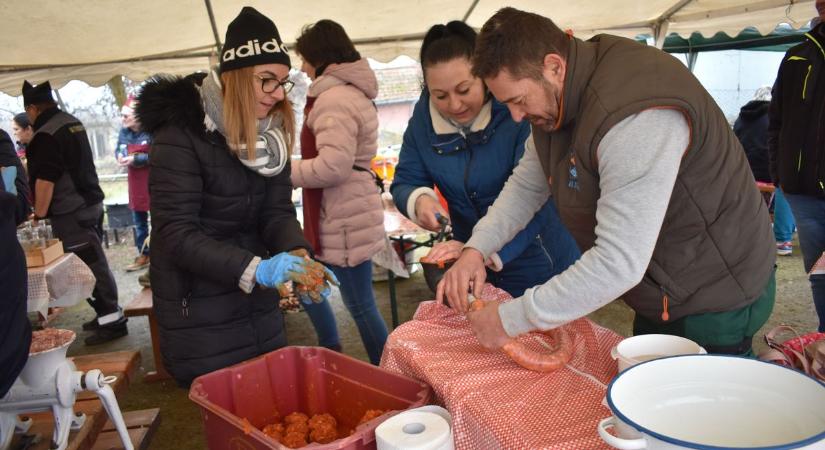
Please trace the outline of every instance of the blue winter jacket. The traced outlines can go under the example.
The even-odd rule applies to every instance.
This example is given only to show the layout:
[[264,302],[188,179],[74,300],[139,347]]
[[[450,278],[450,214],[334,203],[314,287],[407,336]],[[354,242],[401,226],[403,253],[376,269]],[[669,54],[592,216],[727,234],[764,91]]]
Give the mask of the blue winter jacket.
[[[391,190],[395,204],[402,213],[407,215],[407,199],[416,188],[436,185],[447,201],[455,239],[464,242],[468,240],[476,223],[484,216],[499,194],[524,152],[524,143],[531,131],[528,122],[514,123],[506,106],[493,99],[490,122],[484,129],[464,136],[458,133],[437,135],[433,129],[429,105],[429,93],[425,90],[418,101],[406,130]],[[550,199],[523,231],[498,252],[504,267],[502,271],[496,273],[488,271],[489,281],[514,295],[521,295],[525,289],[542,283],[574,262],[581,255],[572,237],[562,224],[554,205]]]
[[[136,132],[126,127],[122,127],[119,132],[117,144],[115,152],[115,156],[123,157],[128,156],[127,145],[136,144],[151,144],[151,136],[146,132],[142,131]],[[131,163],[132,167],[136,167],[136,168],[148,166],[149,161],[149,157],[148,153],[135,153],[133,162]]]

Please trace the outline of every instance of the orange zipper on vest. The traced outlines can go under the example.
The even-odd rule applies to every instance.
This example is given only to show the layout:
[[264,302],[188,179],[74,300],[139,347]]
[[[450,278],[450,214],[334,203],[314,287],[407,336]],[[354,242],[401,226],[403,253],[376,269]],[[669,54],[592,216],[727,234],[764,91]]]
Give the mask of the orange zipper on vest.
[[667,294],[665,294],[662,299],[663,311],[661,315],[661,319],[665,322],[669,321],[668,302],[668,298]]
[[669,305],[669,299],[663,285],[660,285],[660,289],[662,294],[662,309],[661,318],[663,322],[668,322],[670,317],[668,309]]

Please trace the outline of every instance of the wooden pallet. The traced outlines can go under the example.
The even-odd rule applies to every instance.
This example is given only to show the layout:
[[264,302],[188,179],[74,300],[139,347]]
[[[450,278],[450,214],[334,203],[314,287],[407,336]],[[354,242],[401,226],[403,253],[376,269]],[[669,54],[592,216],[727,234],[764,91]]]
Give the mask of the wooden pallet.
[[[78,370],[85,371],[99,368],[105,376],[113,375],[118,378],[111,386],[116,395],[121,394],[127,389],[131,381],[135,376],[140,360],[140,353],[136,351],[122,351],[108,353],[78,356],[72,358]],[[97,396],[92,392],[82,392],[77,397],[74,407],[75,413],[83,413],[87,416],[85,422],[79,430],[70,432],[67,450],[90,450],[104,426],[108,416]],[[51,412],[25,414],[33,419],[33,423],[27,434],[40,436],[40,441],[26,448],[32,450],[44,450],[49,449],[54,427],[54,418]],[[23,437],[18,435],[14,437],[10,448],[15,450]]]
[[[123,415],[130,439],[135,450],[146,450],[160,423],[160,414],[158,408],[144,410],[124,412]],[[110,419],[104,426],[95,443],[92,447],[92,450],[114,450],[123,448],[122,441]]]

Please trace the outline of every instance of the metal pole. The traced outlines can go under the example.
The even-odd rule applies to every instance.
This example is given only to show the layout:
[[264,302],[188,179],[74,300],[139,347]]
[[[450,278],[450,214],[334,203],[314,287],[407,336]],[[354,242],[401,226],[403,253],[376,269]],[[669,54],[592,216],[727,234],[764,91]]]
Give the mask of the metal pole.
[[219,35],[211,3],[211,0],[204,0],[210,21],[210,23],[215,41],[216,48],[218,53],[221,53],[222,46]]
[[59,92],[59,89],[55,89],[53,90],[57,98],[58,105],[59,105],[61,110],[65,112],[68,112],[65,104]]
[[462,19],[462,21],[466,22],[469,17],[472,13],[479,2],[479,0],[474,0],[473,2],[465,14]]

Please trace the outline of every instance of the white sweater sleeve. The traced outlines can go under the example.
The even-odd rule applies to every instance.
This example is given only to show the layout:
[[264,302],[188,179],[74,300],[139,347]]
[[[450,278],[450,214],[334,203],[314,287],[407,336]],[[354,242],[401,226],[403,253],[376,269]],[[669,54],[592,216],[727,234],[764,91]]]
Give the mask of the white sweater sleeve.
[[514,336],[536,329],[551,329],[586,315],[614,300],[640,282],[649,264],[664,219],[683,154],[689,145],[690,131],[687,121],[681,112],[669,109],[652,109],[630,116],[616,125],[606,134],[597,150],[600,195],[596,211],[595,245],[584,253],[576,263],[544,284],[527,290],[522,297],[498,307],[507,335]]

